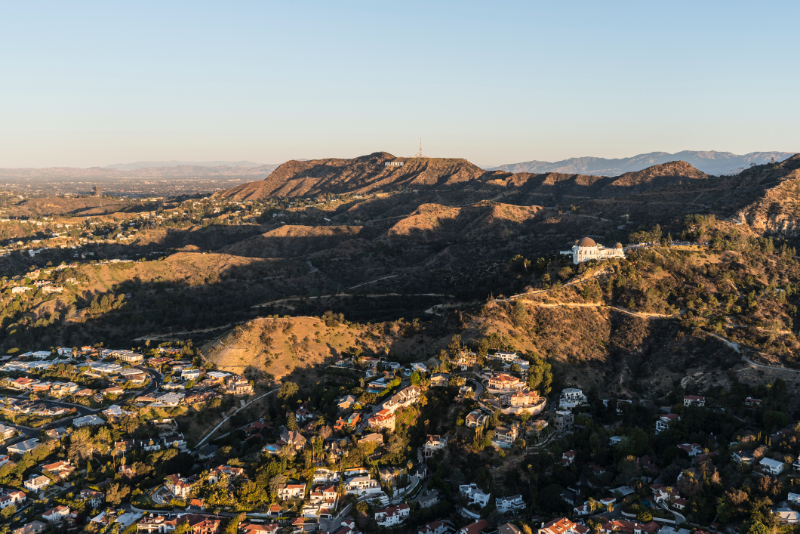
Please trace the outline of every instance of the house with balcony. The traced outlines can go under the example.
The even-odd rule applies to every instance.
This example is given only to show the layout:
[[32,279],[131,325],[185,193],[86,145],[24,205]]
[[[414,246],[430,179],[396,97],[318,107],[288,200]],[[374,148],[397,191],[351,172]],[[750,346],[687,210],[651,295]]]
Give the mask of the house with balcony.
[[439,435],[428,435],[426,441],[423,445],[423,453],[425,458],[431,458],[435,452],[435,451],[444,449],[447,445],[447,437]]
[[374,518],[379,527],[392,527],[400,524],[406,520],[410,515],[411,510],[409,504],[403,503],[398,505],[388,507],[375,511]]
[[482,508],[488,504],[488,503],[492,494],[483,492],[475,483],[471,483],[471,484],[459,486],[459,493],[467,499],[471,505],[476,505]]
[[175,497],[183,499],[190,497],[191,493],[191,482],[189,479],[183,478],[178,474],[165,476],[165,488],[172,493]]
[[373,479],[368,475],[358,475],[360,476],[355,476],[347,480],[345,487],[347,493],[359,496],[370,495],[382,492],[379,482]]
[[588,404],[588,400],[582,390],[577,388],[565,388],[561,393],[559,400],[559,409],[564,410],[570,410],[576,407]]
[[465,421],[465,426],[469,428],[481,428],[485,427],[488,421],[489,417],[488,415],[484,413],[479,409],[475,409],[466,416]]
[[383,409],[368,419],[368,426],[371,428],[385,428],[391,431],[395,431],[395,415],[394,411],[387,409]]
[[665,414],[660,416],[656,422],[655,433],[658,434],[668,429],[671,424],[675,421],[680,420],[680,416],[676,414]]
[[497,373],[488,378],[488,391],[493,392],[507,392],[520,391],[526,389],[526,384],[516,377],[503,373]]
[[774,476],[780,475],[784,470],[784,465],[782,462],[768,458],[762,458],[759,464],[761,466],[762,472],[769,475]]
[[496,510],[502,514],[512,514],[522,512],[526,507],[521,495],[511,495],[513,496],[501,497],[496,498]]
[[47,477],[43,475],[32,474],[23,484],[25,488],[33,492],[42,492],[45,488],[51,484],[51,480]]
[[305,494],[306,483],[289,483],[279,490],[278,497],[283,500],[287,500],[295,498],[302,498]]

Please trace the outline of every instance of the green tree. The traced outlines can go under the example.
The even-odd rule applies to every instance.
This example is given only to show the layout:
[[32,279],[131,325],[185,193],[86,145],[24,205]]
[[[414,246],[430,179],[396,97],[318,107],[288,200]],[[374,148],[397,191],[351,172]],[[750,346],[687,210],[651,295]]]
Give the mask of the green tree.
[[515,326],[519,328],[525,325],[528,319],[528,315],[527,310],[524,304],[521,300],[517,300],[514,308],[513,317],[513,321]]
[[742,534],[770,534],[771,530],[766,526],[762,522],[755,519],[751,519],[743,522],[740,532]]
[[539,391],[541,395],[545,396],[550,393],[552,384],[553,377],[551,365],[542,359],[538,355],[534,355],[531,359],[528,375],[528,385],[530,389]]
[[283,384],[278,394],[278,398],[288,401],[295,397],[299,392],[299,388],[297,384],[293,382],[289,381]]
[[418,372],[414,371],[410,376],[410,380],[412,385],[416,386],[419,384],[420,380],[420,376]]
[[788,418],[786,414],[782,412],[776,411],[768,411],[764,413],[763,419],[763,423],[767,433],[771,432],[773,429],[777,429],[785,427],[788,423]]

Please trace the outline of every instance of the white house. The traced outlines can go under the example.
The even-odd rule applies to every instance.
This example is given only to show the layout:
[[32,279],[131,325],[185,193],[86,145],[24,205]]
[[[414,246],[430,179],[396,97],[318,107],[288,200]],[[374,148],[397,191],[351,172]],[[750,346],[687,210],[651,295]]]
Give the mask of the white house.
[[469,504],[475,504],[481,507],[483,507],[487,505],[491,496],[490,493],[485,493],[480,490],[475,483],[467,485],[460,485],[459,490],[462,495],[470,501]]
[[0,509],[3,509],[11,505],[17,505],[21,504],[25,502],[27,498],[24,492],[18,490],[6,493],[0,496]]
[[496,505],[497,511],[503,514],[509,514],[523,511],[526,506],[520,494],[507,497],[498,497],[496,500]]
[[571,255],[575,265],[590,260],[602,260],[614,258],[625,258],[625,254],[621,243],[617,243],[613,248],[608,248],[596,243],[596,242],[588,236],[576,241],[570,250],[559,252],[563,255]]
[[49,485],[50,485],[51,481],[47,476],[41,475],[32,474],[30,478],[24,481],[24,487],[31,491],[37,492],[41,491]]
[[790,492],[787,498],[788,502],[796,504],[800,504],[800,494]]
[[70,509],[68,506],[60,505],[53,508],[43,513],[42,516],[45,519],[50,523],[56,523],[60,522],[63,518],[70,515]]
[[410,516],[410,506],[404,502],[402,504],[385,508],[375,512],[375,520],[379,527],[389,527],[398,525]]
[[734,451],[731,456],[734,461],[739,464],[752,464],[754,458],[753,451],[745,450],[740,451]]
[[559,400],[559,409],[570,409],[587,403],[588,401],[581,389],[573,388],[565,388],[561,393]]
[[85,426],[90,426],[106,424],[104,420],[96,415],[87,415],[87,416],[75,418],[72,422],[72,425],[77,428]]
[[427,441],[424,443],[423,448],[425,458],[429,458],[433,455],[435,451],[443,449],[447,446],[448,441],[446,436],[436,435],[427,435]]
[[357,476],[348,480],[345,487],[348,494],[354,494],[360,496],[375,494],[382,492],[379,482],[368,476]]
[[767,458],[763,458],[759,463],[761,466],[764,473],[776,476],[782,473],[784,469],[784,463],[771,459]]
[[675,414],[665,414],[661,415],[656,423],[656,428],[655,433],[658,434],[668,429],[671,423],[680,419],[679,415]]
[[696,443],[685,443],[677,446],[681,449],[686,451],[689,457],[695,457],[703,453],[703,449],[702,446]]
[[694,405],[699,406],[704,406],[706,401],[705,396],[688,395],[684,395],[684,402],[683,400],[685,406],[690,406]]

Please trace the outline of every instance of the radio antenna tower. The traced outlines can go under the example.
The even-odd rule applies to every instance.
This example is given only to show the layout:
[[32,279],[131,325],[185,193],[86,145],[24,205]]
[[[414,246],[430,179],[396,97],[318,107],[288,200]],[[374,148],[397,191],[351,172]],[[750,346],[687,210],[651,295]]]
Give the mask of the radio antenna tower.
[[413,157],[418,158],[425,158],[428,156],[423,155],[422,151],[421,142],[421,137],[420,139],[420,143],[419,152]]

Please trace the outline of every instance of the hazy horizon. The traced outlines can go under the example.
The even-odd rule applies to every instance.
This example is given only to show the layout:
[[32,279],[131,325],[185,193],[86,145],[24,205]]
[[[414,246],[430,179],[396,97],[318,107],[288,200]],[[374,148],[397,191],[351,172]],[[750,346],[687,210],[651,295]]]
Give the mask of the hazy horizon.
[[207,3],[11,4],[5,8],[6,30],[0,37],[5,78],[0,86],[0,168],[92,167],[144,161],[244,161],[275,164],[292,159],[357,156],[381,150],[404,156],[416,154],[421,136],[425,155],[463,158],[485,167],[535,160],[553,162],[575,157],[621,158],[652,152],[677,152],[696,146],[738,154],[762,151],[799,152],[800,73],[791,68],[796,50],[793,23],[800,14],[800,4],[789,2],[759,4],[722,2],[653,4],[630,2],[539,5],[523,2],[494,5],[446,1],[438,3]]

